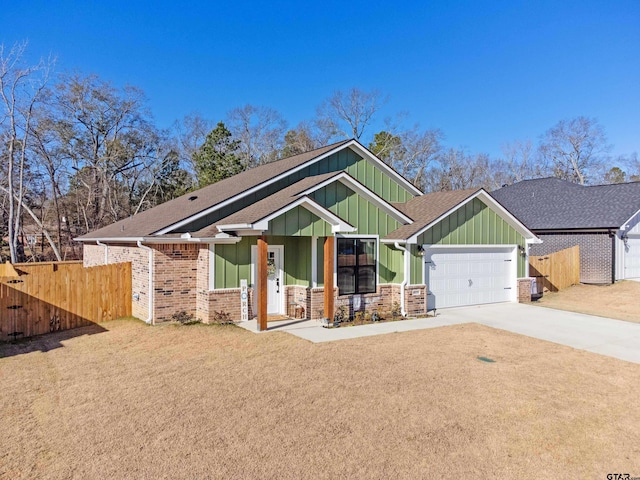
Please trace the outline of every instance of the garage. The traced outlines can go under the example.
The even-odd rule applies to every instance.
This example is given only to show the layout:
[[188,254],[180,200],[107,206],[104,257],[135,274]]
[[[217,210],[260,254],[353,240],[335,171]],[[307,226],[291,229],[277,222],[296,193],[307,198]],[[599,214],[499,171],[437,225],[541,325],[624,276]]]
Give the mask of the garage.
[[456,247],[424,247],[425,275],[424,279],[428,289],[428,310],[471,305],[515,301],[517,296],[517,267],[516,246],[500,246],[490,247],[465,245]]
[[630,236],[626,239],[625,248],[624,260],[625,266],[624,278],[629,279],[640,279],[640,236]]

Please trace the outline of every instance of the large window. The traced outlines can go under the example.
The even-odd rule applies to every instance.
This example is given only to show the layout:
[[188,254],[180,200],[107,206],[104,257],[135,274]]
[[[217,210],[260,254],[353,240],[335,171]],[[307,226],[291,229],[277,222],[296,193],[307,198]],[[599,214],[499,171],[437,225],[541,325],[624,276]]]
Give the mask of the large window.
[[376,293],[376,239],[349,238],[337,238],[337,281],[340,295],[370,293]]

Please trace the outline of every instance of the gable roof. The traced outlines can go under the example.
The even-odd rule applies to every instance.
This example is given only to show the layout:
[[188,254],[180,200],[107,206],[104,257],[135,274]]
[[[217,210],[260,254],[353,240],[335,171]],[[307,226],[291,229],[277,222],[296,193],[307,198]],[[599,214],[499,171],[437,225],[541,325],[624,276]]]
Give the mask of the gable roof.
[[583,186],[556,178],[545,178],[522,181],[502,188],[491,193],[490,195],[516,216],[532,230],[597,229],[617,229],[624,226],[640,209],[640,182],[591,186]]
[[453,190],[455,191],[435,192],[416,197],[404,204],[394,204],[406,214],[414,219],[414,223],[401,226],[387,235],[384,239],[405,240],[411,237],[445,213],[454,208],[478,190]]
[[474,199],[478,198],[486,205],[494,211],[525,238],[529,242],[538,243],[539,239],[524,225],[485,191],[481,189],[458,190],[443,192],[436,192],[414,198],[402,206],[403,210],[415,220],[414,224],[404,225],[389,234],[382,240],[387,243],[398,242],[417,243],[419,235],[426,231],[438,222],[455,211]]
[[90,240],[96,238],[108,238],[115,237],[119,238],[148,236],[208,209],[240,194],[248,190],[328,152],[336,150],[350,141],[346,140],[340,142],[267,164],[256,167],[166,202],[140,213],[79,237],[78,240]]
[[168,234],[177,228],[193,221],[233,201],[310,164],[318,161],[344,148],[350,148],[368,160],[374,162],[391,176],[397,179],[402,186],[416,195],[423,194],[409,182],[381,161],[355,139],[346,140],[254,168],[164,203],[135,215],[79,237],[76,240],[84,241],[114,239],[123,240]]

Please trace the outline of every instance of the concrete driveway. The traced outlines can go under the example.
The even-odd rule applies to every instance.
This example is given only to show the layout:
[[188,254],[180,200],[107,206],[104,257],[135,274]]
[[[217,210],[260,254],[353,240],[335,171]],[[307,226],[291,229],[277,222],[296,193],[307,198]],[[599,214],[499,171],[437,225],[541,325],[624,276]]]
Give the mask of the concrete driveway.
[[[517,303],[502,303],[496,304],[438,310],[436,317],[429,317],[420,319],[360,326],[331,329],[323,328],[317,320],[270,322],[268,331],[284,331],[315,343],[355,338],[395,332],[399,332],[467,323],[476,323],[612,357],[640,364],[640,324]],[[255,320],[243,323],[239,325],[255,332]]]

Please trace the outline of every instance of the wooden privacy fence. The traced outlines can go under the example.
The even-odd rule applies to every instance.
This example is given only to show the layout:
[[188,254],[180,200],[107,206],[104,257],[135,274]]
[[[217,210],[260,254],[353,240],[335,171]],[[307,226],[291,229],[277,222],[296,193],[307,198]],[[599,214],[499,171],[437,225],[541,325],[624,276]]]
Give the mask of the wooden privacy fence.
[[0,277],[0,341],[4,341],[84,326],[131,315],[131,263],[124,263],[84,268],[81,262],[45,262],[47,263],[14,264],[15,273],[11,274],[11,269],[5,266],[0,272],[11,275]]
[[576,246],[546,255],[529,257],[529,276],[536,278],[537,293],[556,292],[573,285],[580,284],[580,265],[579,246]]

